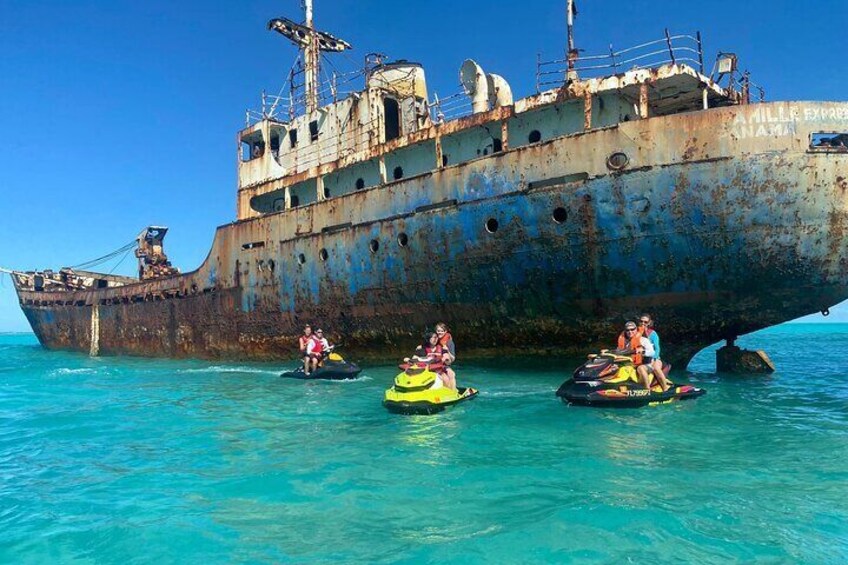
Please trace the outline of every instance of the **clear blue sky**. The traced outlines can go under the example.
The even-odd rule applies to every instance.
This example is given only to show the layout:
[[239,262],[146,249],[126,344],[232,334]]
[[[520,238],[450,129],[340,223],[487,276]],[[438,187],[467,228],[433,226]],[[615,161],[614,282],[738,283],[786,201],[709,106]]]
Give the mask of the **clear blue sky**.
[[[0,0],[0,266],[27,269],[73,265],[120,247],[149,223],[171,227],[166,247],[174,263],[186,271],[195,268],[208,253],[215,226],[235,219],[235,134],[243,125],[245,108],[259,106],[259,92],[278,90],[297,52],[284,38],[265,29],[268,19],[282,14],[298,21],[303,18],[298,0],[244,0],[237,2],[201,2],[197,0],[78,0],[74,1]],[[617,49],[660,37],[667,26],[674,32],[701,31],[710,60],[718,50],[734,51],[771,100],[845,100],[848,95],[848,62],[843,48],[848,2],[805,2],[781,0],[648,1],[578,0],[576,43],[590,53],[606,52],[611,42]],[[315,0],[316,25],[352,43],[351,59],[358,62],[371,50],[424,63],[430,90],[444,96],[458,91],[458,70],[465,57],[475,58],[486,70],[506,77],[517,97],[532,93],[537,51],[549,59],[560,57],[565,40],[564,0],[467,2],[442,0],[414,3],[391,1]],[[29,330],[6,276],[0,284],[0,332]],[[839,307],[829,319],[848,320],[848,307]],[[116,272],[133,273],[132,256]]]

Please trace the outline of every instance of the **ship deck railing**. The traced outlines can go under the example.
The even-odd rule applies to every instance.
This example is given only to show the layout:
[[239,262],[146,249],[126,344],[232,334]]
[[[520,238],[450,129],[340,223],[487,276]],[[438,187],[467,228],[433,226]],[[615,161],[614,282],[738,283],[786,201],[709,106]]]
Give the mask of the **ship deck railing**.
[[[245,113],[246,128],[265,119],[288,123],[296,117],[306,113],[307,101],[304,72],[301,63],[301,54],[296,59],[283,85],[276,94],[269,94],[262,90],[262,109],[247,109]],[[325,54],[322,58],[322,75],[318,91],[319,106],[324,106],[342,99],[348,96],[362,91],[361,80],[367,72],[367,67],[346,71],[339,70]]]
[[554,60],[542,60],[540,55],[537,59],[536,86],[537,92],[561,86],[567,81],[570,72],[575,72],[579,78],[596,78],[639,69],[654,68],[669,64],[689,64],[704,75],[703,49],[700,32],[694,34],[679,34],[673,35],[666,29],[664,38],[651,41],[616,51],[611,44],[608,53],[592,55],[578,54],[571,63],[570,69],[568,57]]

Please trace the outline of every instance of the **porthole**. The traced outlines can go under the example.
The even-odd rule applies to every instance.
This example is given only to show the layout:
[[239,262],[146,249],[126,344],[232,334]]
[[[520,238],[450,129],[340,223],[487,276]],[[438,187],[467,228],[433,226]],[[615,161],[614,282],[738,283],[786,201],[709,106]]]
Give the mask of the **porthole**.
[[403,178],[404,174],[402,167],[398,166],[394,168],[393,172],[393,176],[394,180],[398,180],[402,178]]
[[491,218],[486,221],[485,228],[490,233],[496,233],[499,227],[499,222],[495,218]]
[[328,254],[327,250],[322,248],[319,253],[319,257],[322,261],[326,261],[328,258]]
[[608,168],[612,170],[621,170],[627,166],[629,162],[629,157],[625,153],[621,152],[615,152],[608,156],[607,163],[606,163]]
[[565,208],[562,207],[558,207],[554,209],[552,216],[554,222],[560,224],[566,221],[567,217],[567,212]]
[[297,259],[299,264],[302,265],[305,263],[306,259],[305,255],[302,253],[298,255]]
[[398,245],[402,247],[406,247],[408,243],[408,238],[407,234],[403,232],[399,234],[397,239]]
[[536,143],[541,141],[541,135],[540,131],[536,130],[532,130],[529,135],[528,138],[529,143]]
[[376,253],[379,249],[379,241],[375,239],[374,239],[370,241],[369,248],[372,253]]
[[365,182],[363,178],[358,178],[355,183],[355,186],[356,190],[360,190],[364,189],[365,185]]
[[268,266],[271,272],[274,272],[275,268],[275,262],[273,259],[269,259],[268,262]]

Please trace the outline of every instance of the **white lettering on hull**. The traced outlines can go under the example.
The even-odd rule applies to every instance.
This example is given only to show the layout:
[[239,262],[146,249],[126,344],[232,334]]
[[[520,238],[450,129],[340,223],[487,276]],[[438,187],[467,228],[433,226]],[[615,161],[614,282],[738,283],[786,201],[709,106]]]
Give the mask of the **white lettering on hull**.
[[782,105],[775,107],[759,107],[741,108],[735,113],[731,127],[727,130],[727,135],[736,139],[796,136],[798,123],[815,123],[848,121],[848,107],[803,107]]

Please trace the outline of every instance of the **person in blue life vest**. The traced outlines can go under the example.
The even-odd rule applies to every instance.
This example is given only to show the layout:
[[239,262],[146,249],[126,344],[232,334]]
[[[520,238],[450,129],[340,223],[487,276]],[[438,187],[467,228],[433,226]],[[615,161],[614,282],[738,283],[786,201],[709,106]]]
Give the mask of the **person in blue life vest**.
[[658,334],[653,328],[654,323],[652,318],[648,313],[643,313],[639,318],[639,327],[641,334],[649,340],[653,347],[653,355],[649,362],[646,358],[644,365],[648,365],[664,391],[668,390],[670,384],[663,370],[663,364],[660,357],[661,350],[660,347],[660,339]]

